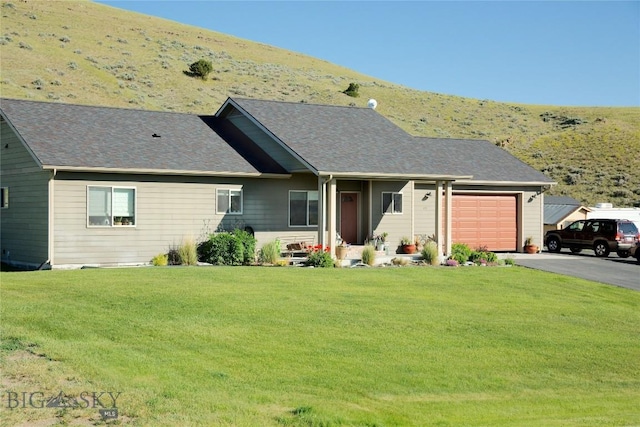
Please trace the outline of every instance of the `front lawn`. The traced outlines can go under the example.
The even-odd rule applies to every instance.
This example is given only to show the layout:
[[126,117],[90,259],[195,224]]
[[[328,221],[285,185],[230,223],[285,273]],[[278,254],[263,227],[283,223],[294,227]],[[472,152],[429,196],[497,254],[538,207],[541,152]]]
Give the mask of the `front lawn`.
[[450,425],[549,426],[630,425],[640,423],[640,296],[638,292],[522,268],[418,268],[318,269],[249,267],[161,267],[15,273],[1,273],[2,401],[0,417],[11,425],[39,421],[101,423],[98,407],[34,408],[29,405],[8,409],[7,396],[40,390],[49,395],[79,396],[83,391],[117,391],[118,423],[137,425],[316,426],[407,426]]

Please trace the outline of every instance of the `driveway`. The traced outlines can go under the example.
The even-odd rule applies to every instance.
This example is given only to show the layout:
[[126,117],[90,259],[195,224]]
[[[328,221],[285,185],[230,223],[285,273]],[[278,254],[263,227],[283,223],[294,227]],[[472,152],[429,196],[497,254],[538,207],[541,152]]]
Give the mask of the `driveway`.
[[588,250],[579,254],[563,253],[553,253],[543,252],[539,254],[513,254],[516,264],[534,269],[571,276],[627,288],[640,291],[640,266],[634,257],[621,258],[614,254],[606,258],[597,258]]

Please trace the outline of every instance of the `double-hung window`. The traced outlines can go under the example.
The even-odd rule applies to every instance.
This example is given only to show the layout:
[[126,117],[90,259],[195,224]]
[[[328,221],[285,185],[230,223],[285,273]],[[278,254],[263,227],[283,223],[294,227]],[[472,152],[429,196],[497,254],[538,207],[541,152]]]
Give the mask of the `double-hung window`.
[[88,186],[87,193],[87,211],[88,215],[87,224],[92,227],[131,226],[136,225],[136,189],[127,187],[92,186]]
[[293,190],[289,192],[289,226],[293,227],[300,226],[318,226],[318,191],[303,191]]
[[382,192],[382,214],[403,214],[402,197],[402,193],[396,192]]
[[243,206],[242,189],[216,189],[216,195],[217,203],[216,212],[219,214],[230,214],[239,215],[243,213]]

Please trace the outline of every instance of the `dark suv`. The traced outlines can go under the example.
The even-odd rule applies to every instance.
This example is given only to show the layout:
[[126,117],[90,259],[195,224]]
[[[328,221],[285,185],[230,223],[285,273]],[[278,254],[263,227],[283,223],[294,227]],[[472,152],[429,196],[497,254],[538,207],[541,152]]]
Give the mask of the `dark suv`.
[[611,251],[615,251],[621,258],[629,257],[631,248],[635,246],[640,237],[638,229],[632,221],[616,219],[588,219],[574,222],[562,230],[550,230],[545,235],[545,244],[550,252],[559,252],[563,248],[569,248],[573,253],[577,253],[584,249],[593,249],[597,257],[607,257]]

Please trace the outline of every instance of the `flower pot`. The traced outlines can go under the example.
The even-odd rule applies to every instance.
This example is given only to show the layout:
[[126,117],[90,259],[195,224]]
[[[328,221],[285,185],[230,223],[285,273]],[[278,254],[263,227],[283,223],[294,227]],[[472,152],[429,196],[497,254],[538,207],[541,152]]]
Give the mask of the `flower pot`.
[[539,249],[537,245],[525,245],[524,248],[525,252],[529,254],[533,254],[538,253],[538,249]]
[[346,246],[337,246],[336,249],[336,256],[339,260],[343,260],[346,256],[348,249]]
[[414,244],[411,244],[407,245],[402,245],[402,251],[406,254],[414,254],[416,250],[416,245]]

